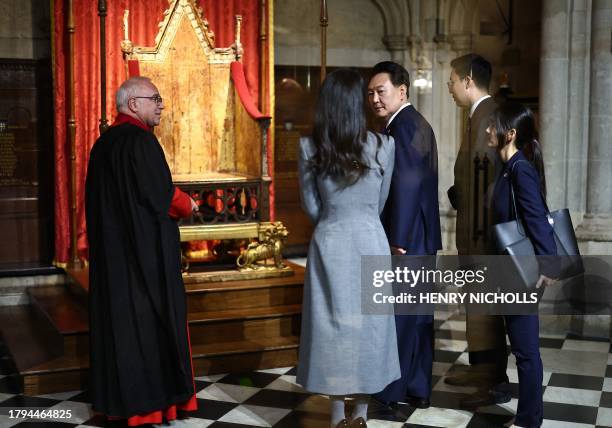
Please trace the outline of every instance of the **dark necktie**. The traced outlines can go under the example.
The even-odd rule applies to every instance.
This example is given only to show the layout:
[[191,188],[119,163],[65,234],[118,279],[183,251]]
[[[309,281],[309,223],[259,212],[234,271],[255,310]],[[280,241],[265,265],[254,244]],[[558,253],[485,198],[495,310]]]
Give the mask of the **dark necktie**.
[[468,138],[471,139],[471,116],[468,116],[467,125],[467,130]]

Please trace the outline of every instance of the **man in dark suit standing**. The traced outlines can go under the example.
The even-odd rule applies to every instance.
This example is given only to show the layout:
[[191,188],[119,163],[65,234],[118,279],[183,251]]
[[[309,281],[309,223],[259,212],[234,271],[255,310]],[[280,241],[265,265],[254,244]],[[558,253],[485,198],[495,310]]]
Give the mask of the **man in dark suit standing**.
[[[389,195],[381,219],[394,255],[434,255],[442,247],[438,198],[437,149],[434,133],[430,125],[420,113],[408,102],[410,82],[409,73],[400,65],[386,60],[374,66],[368,88],[368,99],[376,116],[386,121],[385,132],[394,138],[396,147],[395,162]],[[416,407],[423,408],[429,407],[433,358],[433,315],[396,315],[396,328],[401,371],[402,377],[376,396],[381,402],[407,402]]]
[[[488,236],[491,223],[489,204],[489,196],[494,182],[501,168],[501,162],[496,151],[487,146],[487,130],[490,116],[497,106],[494,100],[488,93],[491,77],[491,64],[480,55],[468,54],[452,60],[450,79],[447,83],[449,91],[457,106],[469,109],[467,123],[454,168],[454,185],[447,191],[452,206],[457,210],[456,225],[456,243],[459,256],[480,255],[491,254],[492,243]],[[483,392],[465,402],[469,407],[509,401],[510,397],[507,393],[496,392],[494,386],[508,381],[506,374],[507,358],[503,318],[499,316],[471,315],[468,308],[466,333],[468,344],[470,367],[466,372],[445,378],[446,383],[459,386],[476,385],[483,388]]]

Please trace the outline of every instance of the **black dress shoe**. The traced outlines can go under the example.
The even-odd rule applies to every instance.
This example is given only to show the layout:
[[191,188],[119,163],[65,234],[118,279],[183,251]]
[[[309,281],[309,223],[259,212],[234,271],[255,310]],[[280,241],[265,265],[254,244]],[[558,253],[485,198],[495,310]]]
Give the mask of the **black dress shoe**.
[[427,398],[415,397],[411,396],[407,396],[406,399],[406,403],[413,407],[420,409],[425,409],[429,408],[431,404],[429,399]]
[[344,417],[336,426],[336,428],[350,428],[350,426],[348,420],[345,418]]
[[361,417],[359,417],[351,421],[350,426],[350,428],[367,428],[367,424],[365,420]]
[[397,404],[394,402],[384,401],[374,397],[370,397],[370,403],[377,407],[378,408],[387,409],[391,408],[394,404]]
[[486,387],[490,387],[504,382],[504,379],[497,380],[499,377],[494,366],[487,364],[481,364],[474,366],[469,366],[466,368],[454,370],[452,374],[447,375],[444,379],[444,383],[453,386],[474,386],[482,388]]
[[502,391],[494,389],[490,389],[486,391],[478,393],[461,401],[461,407],[467,409],[473,409],[486,406],[505,403],[509,402],[511,399],[511,394],[506,391]]
[[369,412],[370,412],[374,415],[373,419],[399,418],[402,419],[407,420],[410,414],[405,414],[402,408],[403,405],[396,402],[390,402],[378,400],[377,398],[371,397]]
[[491,377],[486,375],[475,373],[460,373],[455,375],[447,376],[444,379],[444,383],[453,386],[457,386],[461,387],[466,386],[481,386],[491,384]]

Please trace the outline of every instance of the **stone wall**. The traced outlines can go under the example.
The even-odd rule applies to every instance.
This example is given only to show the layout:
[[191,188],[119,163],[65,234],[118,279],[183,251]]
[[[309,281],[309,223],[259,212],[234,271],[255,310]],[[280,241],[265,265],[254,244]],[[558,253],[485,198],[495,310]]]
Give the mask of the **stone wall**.
[[[382,41],[384,34],[383,22],[378,9],[371,0],[335,1],[328,1],[327,54],[327,65],[332,66],[349,66],[368,67],[380,61],[391,58]],[[274,14],[275,60],[275,65],[295,65],[320,66],[320,6],[318,1],[284,0],[275,2]]]
[[51,57],[50,42],[50,10],[51,6],[49,0],[0,0],[0,58],[36,59],[47,58]]

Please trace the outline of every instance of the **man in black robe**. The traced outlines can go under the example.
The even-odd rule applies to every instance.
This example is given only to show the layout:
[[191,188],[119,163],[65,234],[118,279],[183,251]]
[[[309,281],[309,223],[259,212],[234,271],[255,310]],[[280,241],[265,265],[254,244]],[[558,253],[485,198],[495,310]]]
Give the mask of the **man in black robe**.
[[93,409],[110,417],[128,418],[128,424],[161,423],[164,417],[169,420],[176,418],[176,410],[193,410],[197,409],[186,315],[186,298],[182,279],[178,225],[172,217],[187,216],[198,207],[191,198],[175,188],[163,151],[151,128],[159,124],[163,103],[157,89],[148,78],[136,77],[123,82],[116,95],[118,114],[116,121],[96,142],[90,154],[86,184],[86,214],[89,245],[90,345],[90,387]]

